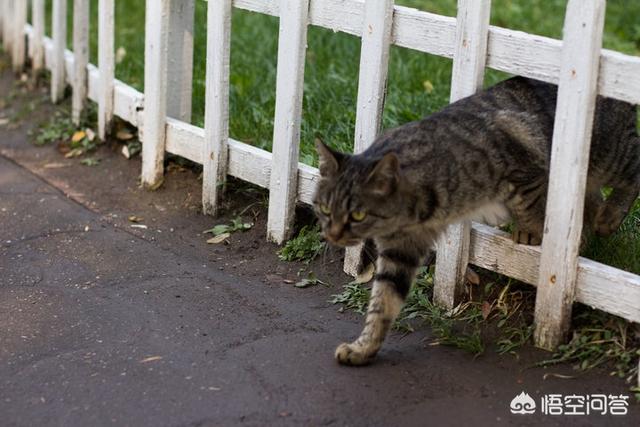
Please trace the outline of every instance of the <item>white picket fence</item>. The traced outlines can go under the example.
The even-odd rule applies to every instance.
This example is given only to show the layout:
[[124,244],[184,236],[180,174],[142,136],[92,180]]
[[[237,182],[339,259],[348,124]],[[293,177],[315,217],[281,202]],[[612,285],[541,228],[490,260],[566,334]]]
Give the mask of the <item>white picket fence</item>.
[[[640,58],[601,49],[605,0],[569,0],[562,41],[489,25],[491,0],[459,0],[457,19],[393,5],[394,0],[209,0],[208,7],[205,129],[190,125],[194,0],[146,0],[145,94],[114,78],[114,0],[99,0],[99,66],[88,64],[88,0],[74,0],[73,52],[65,48],[66,0],[53,0],[52,38],[44,37],[44,0],[32,0],[32,24],[26,24],[28,0],[1,0],[0,21],[3,44],[11,53],[16,71],[22,68],[28,55],[35,70],[45,67],[51,71],[51,95],[54,102],[61,101],[66,83],[73,87],[73,116],[77,121],[88,97],[99,104],[99,133],[103,138],[114,114],[139,128],[143,145],[142,182],[151,187],[163,180],[163,160],[166,152],[181,156],[204,166],[203,203],[205,213],[215,214],[225,176],[230,175],[270,190],[268,239],[280,243],[290,236],[296,203],[310,204],[319,175],[317,169],[298,162],[299,142],[307,29],[310,24],[358,36],[363,40],[357,106],[355,152],[364,150],[380,130],[391,44],[453,59],[452,101],[474,93],[481,85],[485,67],[559,84],[559,91],[544,242],[541,248],[514,244],[505,233],[485,225],[470,222],[453,226],[439,245],[434,299],[443,306],[452,307],[459,301],[467,262],[537,286],[535,343],[551,349],[567,337],[573,300],[640,323],[640,277],[578,256],[592,118],[596,93],[634,103],[640,103]],[[276,105],[272,153],[229,138],[228,120],[231,13],[233,7],[280,17]],[[357,251],[349,251],[345,268],[350,272],[356,267]]]

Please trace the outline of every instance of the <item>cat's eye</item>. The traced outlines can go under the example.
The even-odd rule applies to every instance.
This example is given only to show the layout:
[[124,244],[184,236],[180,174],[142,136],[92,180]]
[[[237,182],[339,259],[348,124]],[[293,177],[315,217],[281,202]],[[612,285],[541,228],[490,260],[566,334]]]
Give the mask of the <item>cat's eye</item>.
[[319,207],[321,212],[326,215],[330,215],[331,211],[328,205],[324,204],[320,204]]
[[352,212],[351,213],[351,218],[355,221],[359,222],[364,220],[366,216],[366,213],[363,211],[354,211]]

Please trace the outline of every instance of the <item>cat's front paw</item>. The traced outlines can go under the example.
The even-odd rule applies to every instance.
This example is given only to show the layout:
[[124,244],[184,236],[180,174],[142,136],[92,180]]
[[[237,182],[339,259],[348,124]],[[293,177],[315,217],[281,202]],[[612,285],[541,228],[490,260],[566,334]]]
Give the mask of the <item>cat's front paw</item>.
[[538,236],[532,233],[521,231],[516,228],[512,234],[512,239],[515,243],[529,245],[541,245],[541,238]]
[[340,364],[354,366],[360,366],[368,364],[372,361],[375,355],[368,352],[361,346],[355,343],[342,343],[336,348],[335,355],[336,359]]

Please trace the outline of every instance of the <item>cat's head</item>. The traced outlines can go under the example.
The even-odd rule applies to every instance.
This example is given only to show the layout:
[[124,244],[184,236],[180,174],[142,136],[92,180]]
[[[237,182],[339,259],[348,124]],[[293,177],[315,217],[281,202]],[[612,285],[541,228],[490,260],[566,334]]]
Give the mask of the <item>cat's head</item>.
[[314,208],[325,238],[331,243],[341,246],[352,246],[366,239],[394,233],[405,222],[402,217],[403,201],[401,196],[403,183],[398,158],[394,153],[388,153],[379,158],[369,159],[362,156],[346,154],[334,151],[318,140],[316,146],[319,156],[319,168],[321,177],[314,200]]

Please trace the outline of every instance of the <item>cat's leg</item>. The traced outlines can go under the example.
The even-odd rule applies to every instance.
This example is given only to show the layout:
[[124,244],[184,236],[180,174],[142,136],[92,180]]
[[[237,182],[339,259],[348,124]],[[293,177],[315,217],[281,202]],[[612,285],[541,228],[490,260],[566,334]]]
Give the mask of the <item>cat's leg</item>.
[[593,227],[594,231],[598,236],[605,237],[609,236],[615,232],[619,227],[628,213],[631,207],[638,196],[638,186],[629,186],[627,187],[618,187],[614,188],[612,193],[607,200],[603,202],[599,205],[593,221]]
[[[630,210],[640,191],[640,137],[634,136],[622,142],[622,146],[627,149],[623,157],[624,162],[616,165],[615,169],[611,167],[605,172],[609,174],[608,179],[603,180],[603,185],[612,188],[612,192],[606,200],[600,202],[591,224],[596,235],[605,237],[611,235],[617,230]],[[600,197],[600,185],[593,192]],[[612,169],[616,172],[611,173]]]
[[515,243],[534,245],[541,245],[544,226],[546,203],[546,193],[547,189],[546,180],[538,180],[530,183],[516,190],[513,195],[506,203],[515,221],[514,229],[512,234],[512,238]]
[[379,255],[377,261],[377,272],[375,276],[365,322],[365,326],[358,339],[351,343],[342,343],[336,348],[335,357],[339,363],[349,365],[363,365],[369,363],[375,356],[379,350],[386,335],[401,310],[424,254],[422,250],[406,244],[395,248],[387,247],[379,248]]

